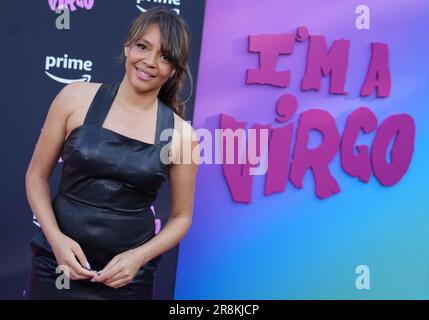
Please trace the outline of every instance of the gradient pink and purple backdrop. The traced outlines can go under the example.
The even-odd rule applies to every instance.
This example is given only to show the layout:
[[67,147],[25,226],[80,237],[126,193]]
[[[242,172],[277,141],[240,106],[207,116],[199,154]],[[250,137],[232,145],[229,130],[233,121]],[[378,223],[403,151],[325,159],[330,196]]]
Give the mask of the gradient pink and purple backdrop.
[[[293,119],[296,124],[300,113],[309,109],[319,108],[327,110],[335,117],[339,131],[343,131],[347,114],[361,106],[368,106],[376,114],[379,124],[390,115],[406,112],[415,119],[416,131],[414,155],[408,171],[399,183],[391,187],[382,187],[373,175],[367,185],[341,170],[339,153],[330,164],[331,172],[339,184],[342,192],[323,200],[316,198],[312,173],[305,174],[303,189],[297,189],[289,181],[284,192],[264,197],[265,176],[254,176],[252,204],[233,203],[220,165],[201,164],[199,168],[192,227],[180,246],[174,299],[429,299],[429,220],[428,187],[429,173],[426,167],[429,159],[429,66],[427,33],[429,29],[429,3],[425,0],[370,0],[366,1],[342,0],[319,1],[313,0],[290,1],[286,0],[207,0],[193,128],[207,128],[212,132],[219,127],[219,113],[225,113],[242,122],[278,125],[274,107],[279,97],[288,92],[298,97],[298,110]],[[279,57],[277,70],[291,70],[291,78],[289,88],[245,84],[246,70],[258,67],[258,54],[248,52],[248,35],[253,34],[294,33],[299,26],[307,26],[311,34],[326,36],[328,48],[335,39],[350,39],[349,64],[345,88],[349,94],[345,96],[328,94],[329,78],[323,78],[320,92],[302,92],[299,87],[306,66],[307,42],[296,43],[293,55]],[[367,71],[371,50],[371,42],[383,42],[389,45],[392,88],[389,98],[360,97],[359,93]],[[355,8],[362,3],[370,8],[370,30],[358,30],[355,26]],[[358,290],[355,285],[357,265],[368,265],[370,272],[370,290]],[[369,145],[375,134],[361,135],[357,143]]]

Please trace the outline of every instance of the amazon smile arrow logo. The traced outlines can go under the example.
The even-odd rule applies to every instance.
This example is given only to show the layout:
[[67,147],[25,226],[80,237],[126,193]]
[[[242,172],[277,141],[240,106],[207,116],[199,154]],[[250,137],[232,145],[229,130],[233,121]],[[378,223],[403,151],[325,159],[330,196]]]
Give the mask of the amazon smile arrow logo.
[[58,77],[49,73],[50,72],[45,71],[45,74],[49,76],[52,79],[56,81],[64,84],[68,84],[73,82],[82,81],[90,82],[91,78],[91,75],[87,74],[82,75],[82,77],[78,79],[66,79]]

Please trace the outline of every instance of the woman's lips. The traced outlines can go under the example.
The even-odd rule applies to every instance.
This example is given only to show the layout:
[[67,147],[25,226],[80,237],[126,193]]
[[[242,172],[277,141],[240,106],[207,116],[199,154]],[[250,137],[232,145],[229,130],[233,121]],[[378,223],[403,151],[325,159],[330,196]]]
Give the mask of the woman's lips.
[[145,72],[143,69],[136,67],[136,69],[138,76],[141,80],[148,81],[154,79],[155,77]]

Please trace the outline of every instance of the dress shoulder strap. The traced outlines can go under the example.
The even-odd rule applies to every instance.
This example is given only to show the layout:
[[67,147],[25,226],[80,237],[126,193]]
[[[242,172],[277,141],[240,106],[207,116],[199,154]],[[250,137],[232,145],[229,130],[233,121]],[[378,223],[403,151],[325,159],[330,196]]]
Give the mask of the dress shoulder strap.
[[158,104],[159,102],[157,116],[156,136],[156,143],[162,146],[167,144],[171,142],[172,138],[173,131],[169,132],[163,133],[165,129],[169,129],[174,130],[174,111],[169,107],[160,99],[158,97]]
[[95,124],[102,125],[107,115],[115,97],[119,88],[119,83],[111,84],[107,84],[103,83],[99,88],[96,94],[93,99],[86,115],[84,122],[86,124]]

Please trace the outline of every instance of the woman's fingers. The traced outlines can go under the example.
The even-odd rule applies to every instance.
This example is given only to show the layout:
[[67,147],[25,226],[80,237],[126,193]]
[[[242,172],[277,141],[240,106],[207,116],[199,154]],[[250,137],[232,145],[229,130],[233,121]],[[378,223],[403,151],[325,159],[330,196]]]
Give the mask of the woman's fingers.
[[84,253],[79,245],[74,246],[76,247],[72,247],[72,250],[73,252],[76,256],[82,267],[83,267],[88,270],[92,269]]
[[73,254],[77,257],[73,260],[80,263],[73,263],[73,267],[75,272],[82,278],[80,279],[85,279],[91,277],[92,277],[97,274],[96,273],[95,271],[90,271],[91,268],[88,262],[84,253],[79,245],[77,244],[76,246],[72,247]]
[[91,271],[87,270],[81,266],[79,262],[76,259],[74,255],[67,261],[67,263],[71,270],[72,271],[76,274],[77,278],[78,279],[73,279],[75,280],[84,279],[92,277],[97,274],[96,273],[95,271]]
[[99,275],[98,275],[91,280],[91,281],[96,282],[103,282],[109,279],[121,271],[121,266],[118,266],[120,265],[116,263],[106,271]]
[[96,271],[90,271],[90,266],[86,257],[79,244],[75,241],[69,237],[63,234],[53,245],[52,248],[58,264],[63,266],[67,268],[69,272],[65,272],[68,277],[73,280],[87,279],[96,275]]
[[[63,273],[66,277],[72,280],[76,280],[83,279],[83,277],[77,272],[78,268],[76,268],[81,266],[79,264],[75,259],[73,255],[73,258],[66,258],[59,266]],[[75,260],[75,261],[73,264],[73,260]]]
[[115,273],[115,274],[103,281],[101,281],[107,285],[110,283],[114,282],[121,279],[126,278],[126,275],[121,272],[122,271]]
[[120,259],[116,256],[111,260],[110,260],[108,264],[101,270],[96,274],[99,274],[100,275],[106,272],[107,271],[116,264],[119,260]]
[[106,283],[106,282],[104,283],[108,286],[114,288],[118,288],[123,286],[129,283],[129,281],[127,277],[123,277],[114,281]]
[[64,264],[60,264],[59,267],[63,273],[66,277],[72,280],[75,280],[77,276],[77,274],[66,264],[68,263],[62,263]]

